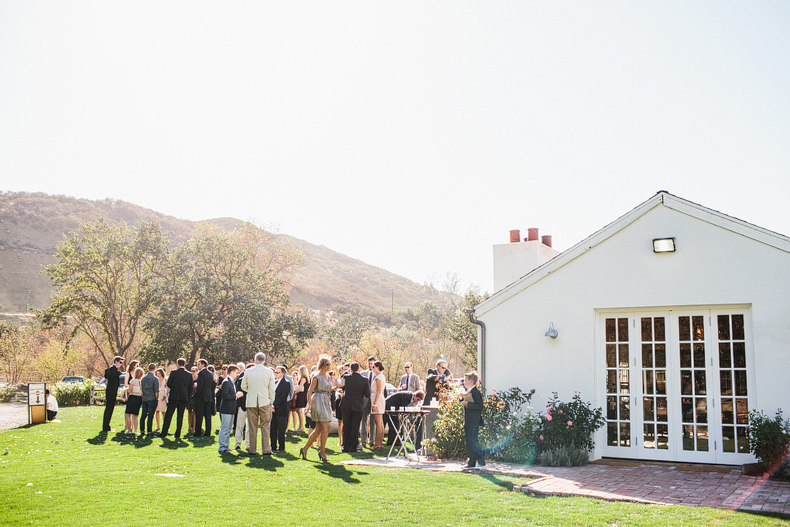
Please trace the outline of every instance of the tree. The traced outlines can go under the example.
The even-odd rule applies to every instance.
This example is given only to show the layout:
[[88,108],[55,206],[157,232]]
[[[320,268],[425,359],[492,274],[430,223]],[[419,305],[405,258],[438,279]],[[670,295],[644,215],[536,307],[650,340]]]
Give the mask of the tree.
[[349,356],[354,350],[358,348],[365,332],[369,329],[371,325],[368,319],[359,317],[353,314],[345,314],[336,323],[324,329],[323,336],[325,342],[328,348],[334,351],[334,355],[339,361],[343,362],[347,361]]
[[0,372],[9,384],[15,384],[21,381],[29,374],[35,358],[34,345],[34,337],[28,329],[9,322],[0,322]]
[[45,268],[45,272],[51,279],[55,289],[50,306],[43,310],[35,310],[45,329],[58,327],[67,323],[67,318],[74,317],[74,332],[82,332],[90,339],[106,364],[110,364],[114,355],[125,356],[139,339],[138,331],[142,321],[149,312],[153,298],[153,288],[168,253],[168,237],[157,222],[141,222],[132,227],[123,222],[110,225],[102,218],[95,222],[81,224],[77,233],[71,231],[56,248],[57,262]]
[[156,308],[144,327],[150,332],[151,340],[143,351],[143,357],[154,360],[174,361],[184,355],[191,366],[200,357],[212,362],[249,361],[257,351],[264,350],[272,361],[278,360],[286,362],[299,353],[316,331],[312,317],[303,311],[291,308],[282,282],[268,270],[260,270],[256,264],[253,250],[235,242],[236,232],[225,233],[218,228],[203,225],[191,240],[180,245],[173,251],[163,279],[156,289]]
[[463,299],[456,308],[448,313],[445,317],[441,333],[447,338],[462,346],[463,354],[461,358],[464,365],[469,368],[477,368],[477,325],[470,322],[466,309],[472,309],[476,305],[482,302],[486,298],[471,289],[464,295]]

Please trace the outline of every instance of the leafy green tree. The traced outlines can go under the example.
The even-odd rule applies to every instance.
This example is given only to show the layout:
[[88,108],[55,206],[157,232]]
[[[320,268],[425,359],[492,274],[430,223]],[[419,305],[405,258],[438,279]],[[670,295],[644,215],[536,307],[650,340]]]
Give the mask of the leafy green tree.
[[226,233],[217,228],[203,226],[192,239],[178,246],[172,253],[164,278],[156,289],[156,308],[144,326],[152,338],[143,351],[145,359],[174,361],[182,355],[191,366],[199,357],[216,363],[251,359],[256,351],[265,351],[272,361],[288,361],[299,353],[316,331],[312,317],[306,312],[290,308],[289,299],[282,282],[268,270],[261,270],[255,263],[255,253],[249,248],[235,242],[236,233]]
[[462,301],[452,310],[446,314],[442,327],[441,334],[452,341],[462,346],[463,354],[461,359],[465,366],[469,368],[476,368],[477,364],[477,325],[470,322],[466,309],[472,309],[476,305],[485,300],[485,297],[474,291],[470,290],[464,296]]
[[342,362],[347,361],[350,355],[358,348],[365,333],[371,326],[370,319],[359,317],[353,314],[344,315],[333,325],[326,327],[323,332],[323,338],[328,349],[335,352],[335,356]]
[[81,224],[77,232],[69,232],[56,248],[56,263],[46,267],[44,271],[52,281],[54,288],[51,305],[43,310],[34,310],[45,329],[64,326],[70,317],[74,323],[74,332],[83,332],[92,342],[106,364],[110,364],[114,355],[126,356],[139,340],[139,331],[143,320],[150,310],[153,299],[153,286],[168,255],[168,237],[157,222],[141,222],[132,227],[125,223],[109,224],[103,218],[94,222]]

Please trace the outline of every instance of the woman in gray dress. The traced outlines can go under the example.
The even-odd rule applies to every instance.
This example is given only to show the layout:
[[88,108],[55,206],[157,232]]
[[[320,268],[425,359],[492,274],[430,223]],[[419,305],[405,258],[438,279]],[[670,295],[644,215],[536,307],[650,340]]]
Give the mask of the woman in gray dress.
[[322,357],[319,362],[317,374],[313,377],[307,394],[308,404],[310,405],[311,417],[316,426],[309,436],[305,445],[300,451],[302,459],[307,459],[306,454],[310,446],[320,438],[319,458],[324,462],[328,461],[325,449],[331,424],[332,414],[330,395],[333,383],[329,376],[329,372],[331,368],[331,360],[327,357]]

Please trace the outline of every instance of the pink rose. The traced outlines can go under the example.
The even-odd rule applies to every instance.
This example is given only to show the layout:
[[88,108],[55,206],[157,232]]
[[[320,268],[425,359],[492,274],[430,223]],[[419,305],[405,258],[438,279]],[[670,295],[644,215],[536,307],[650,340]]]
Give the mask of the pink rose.
[[569,426],[573,426],[571,425],[573,424],[571,420],[569,420],[568,422],[567,420],[567,425]]
[[552,416],[549,414],[547,414],[546,417],[547,421],[552,421]]
[[549,414],[551,413],[551,408],[547,408],[546,413]]
[[539,437],[539,438],[541,441],[545,439],[544,438],[541,434]]
[[559,410],[559,414],[563,414],[563,411],[561,410]]

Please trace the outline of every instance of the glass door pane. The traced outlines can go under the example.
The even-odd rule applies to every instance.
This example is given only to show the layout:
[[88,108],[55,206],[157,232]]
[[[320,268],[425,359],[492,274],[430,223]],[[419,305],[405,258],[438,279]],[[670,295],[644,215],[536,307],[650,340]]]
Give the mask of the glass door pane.
[[744,314],[719,314],[717,318],[719,365],[719,375],[721,399],[721,421],[722,445],[724,453],[742,453],[747,455],[750,451],[747,431],[748,425],[748,394],[746,360],[746,348],[744,324]]
[[678,341],[680,389],[682,441],[682,447],[683,451],[706,452],[713,450],[709,435],[708,412],[708,389],[706,363],[707,355],[705,336],[705,317],[701,315],[678,316]]
[[632,443],[631,416],[630,352],[629,339],[629,317],[605,319],[606,392],[606,445],[613,447],[630,447]]
[[666,323],[665,317],[642,317],[640,322],[641,330],[641,362],[642,384],[642,407],[643,449],[652,450],[668,450],[670,446],[669,441],[667,388]]

